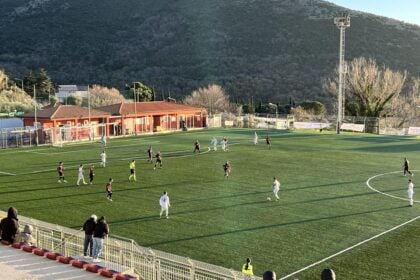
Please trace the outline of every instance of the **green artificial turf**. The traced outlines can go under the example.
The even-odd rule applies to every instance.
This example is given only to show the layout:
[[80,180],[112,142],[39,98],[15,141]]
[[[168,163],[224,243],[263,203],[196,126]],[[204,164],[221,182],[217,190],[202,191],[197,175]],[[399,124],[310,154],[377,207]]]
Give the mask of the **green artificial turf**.
[[[134,239],[144,246],[239,270],[247,257],[252,259],[255,275],[261,275],[267,269],[276,271],[280,278],[420,215],[420,206],[408,207],[408,202],[394,197],[406,199],[407,177],[402,176],[403,157],[408,157],[414,170],[420,166],[419,140],[411,137],[399,137],[323,132],[258,131],[260,144],[252,145],[254,130],[238,129],[222,129],[170,134],[112,139],[107,142],[108,164],[106,168],[99,167],[101,148],[100,143],[50,147],[0,150],[0,195],[0,208],[5,211],[10,205],[18,208],[19,214],[78,229],[92,213],[106,216],[113,234]],[[420,273],[419,235],[419,220],[398,229],[291,277],[290,279],[317,279],[323,267],[330,266],[335,270],[339,279],[416,279]],[[84,163],[88,181],[88,165],[93,162],[97,168],[94,184],[76,187],[78,164]],[[170,219],[159,219],[159,197],[163,191],[167,191],[171,200]],[[149,145],[163,153],[163,168],[154,170],[152,164],[148,163],[146,151]],[[213,135],[220,140],[225,136],[230,140],[229,151],[207,151]],[[273,175],[281,181],[280,201],[266,199],[271,195]],[[56,166],[59,161],[64,161],[67,183],[58,184]],[[129,162],[136,158],[137,183],[128,183]],[[105,185],[109,177],[113,177],[113,203],[106,199]],[[231,162],[232,170],[230,178],[225,180],[222,165],[227,159]],[[195,139],[200,139],[202,150],[201,154],[193,154]],[[272,140],[272,150],[268,149],[263,139],[268,132]],[[366,182],[371,176],[383,174],[371,180],[370,185],[382,194],[367,187]],[[416,175],[412,178],[416,186]],[[12,176],[3,173],[17,174]]]

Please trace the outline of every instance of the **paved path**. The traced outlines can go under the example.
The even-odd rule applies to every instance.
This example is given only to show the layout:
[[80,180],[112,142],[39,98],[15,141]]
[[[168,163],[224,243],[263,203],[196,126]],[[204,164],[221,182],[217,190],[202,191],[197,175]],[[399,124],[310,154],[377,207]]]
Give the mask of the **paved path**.
[[90,272],[51,260],[7,246],[0,244],[0,279],[15,280],[56,280],[58,279],[63,280],[67,279],[76,280],[93,280],[100,279],[104,280],[105,278]]

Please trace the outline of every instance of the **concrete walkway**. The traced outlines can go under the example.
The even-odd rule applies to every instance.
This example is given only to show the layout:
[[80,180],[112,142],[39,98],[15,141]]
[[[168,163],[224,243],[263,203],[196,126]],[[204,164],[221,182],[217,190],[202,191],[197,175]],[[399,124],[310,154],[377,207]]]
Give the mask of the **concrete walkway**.
[[0,244],[0,279],[17,280],[54,280],[61,279],[82,280],[106,279],[106,278],[90,272],[64,264],[17,249]]

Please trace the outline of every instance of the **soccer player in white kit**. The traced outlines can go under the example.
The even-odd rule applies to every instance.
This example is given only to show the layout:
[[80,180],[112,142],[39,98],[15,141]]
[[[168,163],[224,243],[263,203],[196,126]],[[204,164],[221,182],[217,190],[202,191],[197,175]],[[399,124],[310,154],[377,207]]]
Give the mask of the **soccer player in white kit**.
[[273,184],[273,193],[277,201],[279,200],[278,191],[279,193],[280,187],[280,183],[277,179],[276,177],[272,178],[274,179]]
[[170,205],[169,196],[168,196],[166,191],[164,191],[162,196],[160,198],[159,203],[161,207],[160,216],[161,219],[163,212],[165,212],[167,220],[168,218],[168,213]]
[[414,186],[411,179],[409,179],[408,189],[407,192],[409,200],[410,206],[413,206],[414,200],[413,201],[414,190]]
[[83,164],[80,164],[78,171],[78,176],[77,185],[78,187],[81,180],[82,180],[83,184],[86,185],[87,183],[85,181],[84,177]]
[[100,153],[101,162],[101,166],[104,167],[106,166],[106,156],[107,158],[105,151],[102,151],[101,155]]
[[254,145],[256,145],[258,144],[258,136],[256,132],[254,134],[254,141],[253,139]]
[[213,151],[217,151],[217,145],[218,141],[217,141],[216,137],[213,137],[211,141],[211,144]]

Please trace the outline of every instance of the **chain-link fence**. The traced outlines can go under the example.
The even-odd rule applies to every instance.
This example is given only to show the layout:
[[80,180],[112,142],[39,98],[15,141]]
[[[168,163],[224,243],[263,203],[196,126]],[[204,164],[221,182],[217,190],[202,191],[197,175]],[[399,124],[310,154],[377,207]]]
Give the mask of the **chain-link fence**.
[[[103,260],[103,265],[107,268],[123,273],[136,274],[140,279],[153,280],[166,280],[170,279],[185,280],[237,280],[244,279],[244,275],[238,271],[194,260],[184,257],[149,248],[142,247],[133,240],[117,236],[106,237],[104,243],[103,252],[101,256]],[[83,259],[84,232],[81,230],[77,230],[60,226],[22,216],[19,216],[19,221],[22,231],[25,224],[33,226],[33,234],[36,246],[65,256],[79,259]],[[0,219],[8,215],[6,212],[0,210]],[[262,278],[254,276],[249,280],[258,280]]]
[[[102,124],[75,126],[67,126],[39,129],[32,127],[28,127],[8,128],[0,129],[0,148],[23,147],[29,147],[37,145],[54,145],[61,146],[65,144],[87,141],[99,141],[102,136],[110,137],[123,136],[130,136],[134,134],[121,131],[121,125],[116,123],[108,123]],[[208,116],[207,125],[210,128],[228,128],[233,127],[237,128],[264,129],[298,129],[302,128],[311,129],[317,129],[321,128],[326,129],[336,130],[337,115],[307,115],[303,116],[291,115],[269,114],[249,114],[239,115],[226,113]],[[416,118],[409,119],[390,117],[381,118],[345,116],[340,129],[369,133],[393,135],[420,135],[420,119]],[[155,133],[149,129],[139,126],[136,135]],[[171,131],[176,131],[181,129],[170,128]]]

